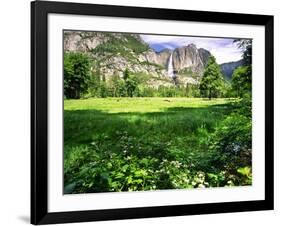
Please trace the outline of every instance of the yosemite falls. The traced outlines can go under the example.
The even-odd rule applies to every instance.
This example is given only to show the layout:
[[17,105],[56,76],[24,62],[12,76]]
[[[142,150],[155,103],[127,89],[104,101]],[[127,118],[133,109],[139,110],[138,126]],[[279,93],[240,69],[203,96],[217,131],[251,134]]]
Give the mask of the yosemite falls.
[[174,72],[173,61],[173,54],[172,52],[169,59],[168,68],[168,76],[172,78],[176,77]]

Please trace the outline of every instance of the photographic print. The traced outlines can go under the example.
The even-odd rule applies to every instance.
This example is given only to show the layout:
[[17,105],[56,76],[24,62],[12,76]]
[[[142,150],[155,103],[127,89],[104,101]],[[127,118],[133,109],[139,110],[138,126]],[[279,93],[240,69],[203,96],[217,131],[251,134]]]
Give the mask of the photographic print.
[[203,37],[151,34],[142,34],[90,31],[63,30],[64,54],[63,70],[64,78],[64,194],[78,194],[82,193],[144,191],[171,189],[207,189],[216,187],[247,186],[252,185],[252,64],[252,39],[220,37]]
[[235,13],[151,8],[126,6],[40,1],[33,1],[31,5],[31,177],[31,224],[66,223],[126,219],[269,210],[274,209],[274,158],[273,153],[274,65],[273,16]]

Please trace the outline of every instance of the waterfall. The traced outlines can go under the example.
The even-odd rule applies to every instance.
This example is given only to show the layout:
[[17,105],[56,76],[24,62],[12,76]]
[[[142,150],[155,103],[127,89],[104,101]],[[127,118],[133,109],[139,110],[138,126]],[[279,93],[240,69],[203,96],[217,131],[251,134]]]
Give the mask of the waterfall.
[[173,56],[172,58],[173,53],[172,52],[169,59],[168,68],[168,76],[172,78],[175,78],[176,76],[174,72],[173,61]]

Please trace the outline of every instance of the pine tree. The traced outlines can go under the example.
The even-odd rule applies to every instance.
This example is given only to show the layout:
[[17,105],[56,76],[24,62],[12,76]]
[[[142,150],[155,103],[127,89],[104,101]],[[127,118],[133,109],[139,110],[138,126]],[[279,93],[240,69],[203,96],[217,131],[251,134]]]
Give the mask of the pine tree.
[[223,87],[224,80],[219,66],[216,62],[216,60],[214,56],[210,56],[209,60],[203,74],[203,76],[201,80],[199,88],[200,90],[201,96],[206,97],[208,97],[210,99],[214,97],[218,97],[220,95],[222,87]]
[[130,73],[128,69],[127,67],[123,73],[123,79],[126,80],[129,78]]

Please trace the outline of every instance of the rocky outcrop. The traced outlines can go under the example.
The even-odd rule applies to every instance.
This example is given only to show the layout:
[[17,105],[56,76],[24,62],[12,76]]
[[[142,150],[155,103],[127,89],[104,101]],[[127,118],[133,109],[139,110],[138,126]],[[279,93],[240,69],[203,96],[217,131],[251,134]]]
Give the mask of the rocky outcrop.
[[184,69],[189,68],[192,72],[196,72],[197,73],[202,74],[204,67],[206,64],[208,60],[209,56],[211,56],[210,52],[204,49],[197,49],[197,48],[194,44],[190,44],[187,46],[185,46],[177,48],[173,51],[173,64],[175,71],[180,71]]
[[166,49],[158,53],[151,49],[150,49],[142,55],[145,57],[146,61],[163,66],[165,68],[167,67],[169,58],[171,53],[171,50]]
[[119,77],[122,77],[125,70],[125,69],[129,69],[130,72],[135,73],[143,73],[148,74],[154,77],[165,77],[167,73],[165,69],[160,67],[157,65],[152,64],[146,61],[131,61],[121,56],[111,56],[109,57],[104,59],[99,65],[99,70],[103,75],[104,73],[106,79],[113,75],[119,75]]
[[198,49],[198,50],[200,58],[201,59],[204,66],[205,67],[207,65],[209,58],[211,55],[211,54],[208,50],[201,48]]
[[105,33],[97,32],[87,32],[69,31],[65,31],[64,34],[64,49],[65,51],[82,52],[87,52],[95,48],[99,45],[108,41],[109,39],[110,38],[106,37]]

